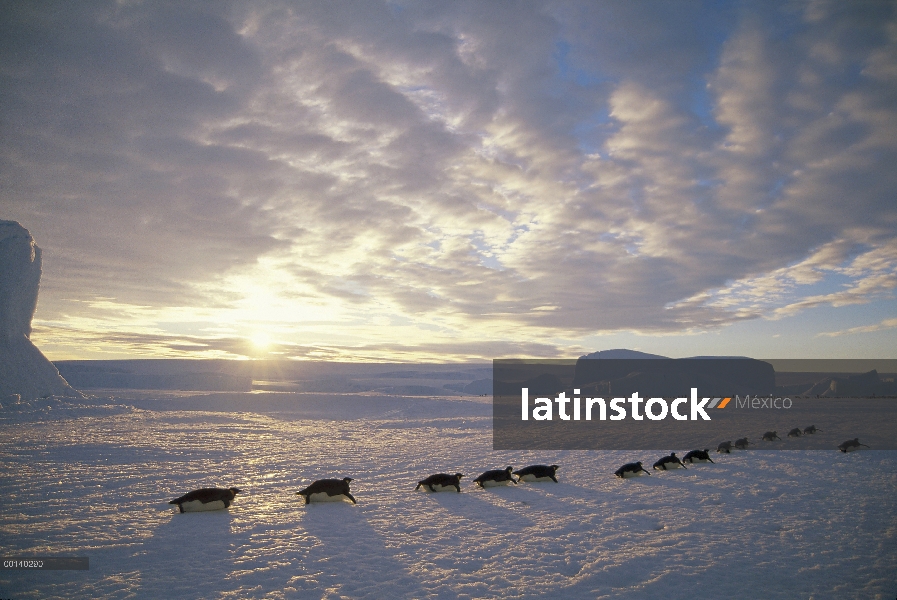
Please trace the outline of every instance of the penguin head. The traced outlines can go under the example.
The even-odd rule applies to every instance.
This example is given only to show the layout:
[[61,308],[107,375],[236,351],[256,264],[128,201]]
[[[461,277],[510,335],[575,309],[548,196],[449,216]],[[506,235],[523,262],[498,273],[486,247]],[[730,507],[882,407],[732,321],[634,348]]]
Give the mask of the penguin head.
[[348,484],[349,483],[352,481],[353,481],[353,479],[348,477],[344,477],[343,480],[344,482]]
[[460,480],[464,475],[460,473],[456,473],[455,476],[456,477]]
[[233,496],[234,496],[239,493],[241,493],[243,492],[239,489],[235,487],[230,487],[229,490]]
[[511,466],[507,466],[505,470],[509,473],[511,473],[513,471],[513,467]]

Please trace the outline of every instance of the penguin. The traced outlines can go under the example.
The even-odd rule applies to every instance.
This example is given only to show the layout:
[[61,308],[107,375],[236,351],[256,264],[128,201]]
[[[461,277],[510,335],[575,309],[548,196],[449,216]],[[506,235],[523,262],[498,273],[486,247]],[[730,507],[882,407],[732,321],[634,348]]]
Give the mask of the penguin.
[[521,469],[512,473],[518,477],[518,481],[531,482],[544,482],[551,481],[558,483],[556,476],[556,472],[559,467],[558,465],[532,465]]
[[719,453],[731,453],[732,442],[730,441],[720,442],[716,451]]
[[814,434],[817,432],[822,432],[822,430],[816,428],[814,424],[810,426],[805,428],[803,431],[804,434]]
[[296,495],[303,496],[305,500],[306,505],[312,502],[331,502],[340,501],[345,497],[352,501],[353,505],[358,503],[350,492],[349,484],[353,479],[345,476],[343,479],[324,479],[316,481],[301,491],[296,492]]
[[744,449],[750,444],[749,439],[745,437],[746,438],[741,438],[737,440],[736,440],[735,444],[734,444],[736,448],[743,450]]
[[845,441],[837,447],[842,453],[846,453],[858,449],[861,445],[868,448],[871,447],[865,444],[861,444],[858,440],[858,438],[853,438],[855,439]]
[[788,432],[787,437],[799,437],[803,434],[800,428],[794,428]]
[[458,473],[451,475],[443,473],[439,473],[430,476],[419,482],[414,490],[419,490],[422,486],[428,489],[432,492],[438,492],[449,491],[454,489],[459,493],[461,492],[460,481],[464,474]]
[[780,440],[782,439],[777,436],[777,431],[767,431],[767,432],[763,434],[762,439],[764,441],[772,441],[776,439]]
[[643,468],[641,461],[625,464],[614,472],[615,475],[621,478],[630,478],[640,476],[642,471],[649,474],[651,473]]
[[663,457],[653,464],[653,469],[667,470],[676,469],[681,466],[683,469],[687,469],[680,459],[672,452],[669,456]]
[[512,474],[513,467],[509,466],[502,470],[490,470],[483,473],[473,480],[475,484],[483,488],[491,487],[504,486],[510,481],[516,485],[517,483]]
[[713,462],[709,455],[709,449],[702,450],[693,450],[687,453],[683,458],[683,462],[695,463],[698,462]]
[[240,489],[233,487],[228,489],[218,488],[204,488],[192,491],[176,499],[169,501],[169,504],[177,505],[180,513],[220,510],[228,508],[233,500],[236,494],[241,493]]

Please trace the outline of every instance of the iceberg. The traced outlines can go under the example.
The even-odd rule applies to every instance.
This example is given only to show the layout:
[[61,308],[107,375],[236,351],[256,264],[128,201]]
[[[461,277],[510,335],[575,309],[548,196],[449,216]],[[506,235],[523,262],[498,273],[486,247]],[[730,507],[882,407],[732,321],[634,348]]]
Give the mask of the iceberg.
[[5,400],[12,398],[31,399],[49,396],[82,396],[68,384],[55,367],[30,340],[32,319],[36,309],[41,273],[41,251],[28,230],[15,221],[0,220],[0,399]]

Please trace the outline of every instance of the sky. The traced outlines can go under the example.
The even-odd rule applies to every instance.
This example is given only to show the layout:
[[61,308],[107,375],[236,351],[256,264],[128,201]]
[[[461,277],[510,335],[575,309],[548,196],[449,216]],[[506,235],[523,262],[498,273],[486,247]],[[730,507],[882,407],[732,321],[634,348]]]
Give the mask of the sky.
[[43,273],[32,341],[52,360],[158,357],[277,358],[353,361],[461,361],[516,357],[569,358],[597,350],[631,348],[668,356],[743,355],[761,358],[896,358],[897,351],[897,3],[881,1],[603,2],[146,2],[0,2],[0,218],[21,222],[43,250]]

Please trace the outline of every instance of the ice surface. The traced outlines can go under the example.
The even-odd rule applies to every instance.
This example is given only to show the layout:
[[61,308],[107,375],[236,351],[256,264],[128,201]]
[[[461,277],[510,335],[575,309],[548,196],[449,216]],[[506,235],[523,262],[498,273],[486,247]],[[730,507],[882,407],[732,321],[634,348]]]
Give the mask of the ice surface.
[[[843,436],[820,432],[833,444],[830,451],[741,451],[713,456],[715,462],[623,481],[612,474],[621,464],[638,460],[648,464],[671,451],[685,452],[693,448],[665,448],[649,451],[492,451],[490,406],[481,399],[454,397],[424,399],[357,396],[214,394],[208,396],[78,400],[48,399],[17,403],[0,410],[0,542],[6,555],[89,556],[90,571],[0,571],[0,597],[17,598],[386,598],[893,598],[897,592],[897,453],[864,449],[847,455],[836,450]],[[530,464],[559,464],[558,483],[531,483],[483,490],[462,479],[462,494],[414,493],[417,482],[435,472],[477,474],[489,470]],[[213,486],[243,489],[227,511],[179,514],[167,501],[193,489]],[[344,502],[305,505],[294,493],[316,479],[348,477],[358,505]]]

